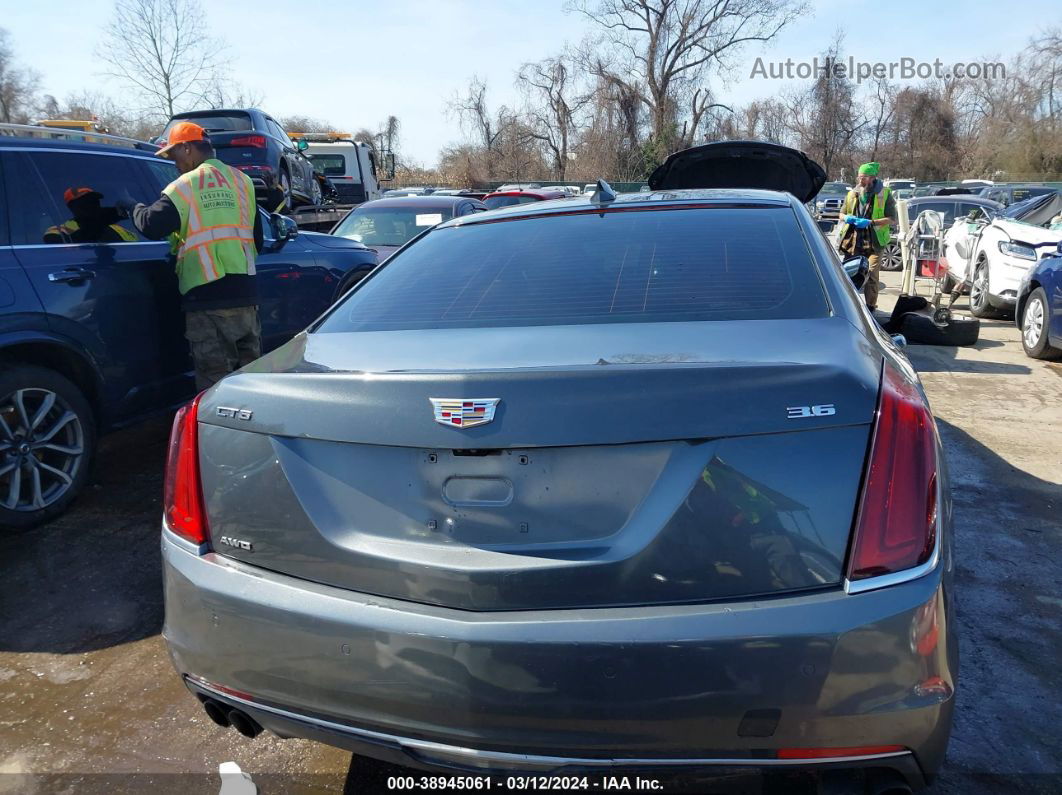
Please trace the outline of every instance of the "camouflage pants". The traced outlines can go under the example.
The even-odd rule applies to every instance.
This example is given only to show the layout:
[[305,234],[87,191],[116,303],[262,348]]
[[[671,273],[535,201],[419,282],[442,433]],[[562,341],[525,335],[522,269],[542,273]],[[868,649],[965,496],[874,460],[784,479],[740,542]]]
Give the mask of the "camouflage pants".
[[185,315],[186,334],[195,368],[197,390],[205,390],[226,375],[258,358],[261,354],[261,330],[257,305],[225,309],[188,311]]

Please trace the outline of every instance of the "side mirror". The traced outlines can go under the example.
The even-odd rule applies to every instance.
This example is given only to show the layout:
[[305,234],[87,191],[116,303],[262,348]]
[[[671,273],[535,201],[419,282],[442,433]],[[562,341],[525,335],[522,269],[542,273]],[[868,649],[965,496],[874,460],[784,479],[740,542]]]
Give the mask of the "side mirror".
[[868,258],[863,255],[846,257],[842,262],[842,267],[858,291],[862,289],[870,269]]
[[270,217],[270,221],[275,242],[272,251],[280,251],[287,242],[296,238],[299,232],[297,224],[292,218],[276,213],[272,213]]
[[304,139],[298,139],[296,142],[296,147],[300,152],[304,152],[308,149],[309,143]]

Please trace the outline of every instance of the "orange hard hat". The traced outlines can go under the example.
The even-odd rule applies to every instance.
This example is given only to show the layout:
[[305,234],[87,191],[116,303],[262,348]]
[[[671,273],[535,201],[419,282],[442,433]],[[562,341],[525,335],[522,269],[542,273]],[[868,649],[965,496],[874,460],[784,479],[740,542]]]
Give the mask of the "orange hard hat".
[[175,124],[170,130],[167,136],[166,145],[157,151],[155,155],[168,159],[170,150],[178,144],[199,141],[210,141],[203,127],[189,121],[183,121]]
[[64,193],[64,202],[68,203],[77,199],[90,195],[94,195],[98,198],[102,198],[102,194],[88,187],[80,187],[76,188],[68,188]]

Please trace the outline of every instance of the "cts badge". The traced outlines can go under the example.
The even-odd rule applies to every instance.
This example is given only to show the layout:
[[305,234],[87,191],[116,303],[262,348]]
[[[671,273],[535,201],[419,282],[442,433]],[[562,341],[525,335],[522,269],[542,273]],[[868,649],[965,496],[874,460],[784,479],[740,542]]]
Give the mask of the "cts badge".
[[453,427],[468,428],[486,424],[493,421],[500,399],[496,398],[480,399],[465,399],[429,398],[433,407],[435,421],[441,424]]
[[216,409],[216,414],[221,417],[240,419],[238,420],[248,421],[252,419],[253,413],[251,410],[219,406]]

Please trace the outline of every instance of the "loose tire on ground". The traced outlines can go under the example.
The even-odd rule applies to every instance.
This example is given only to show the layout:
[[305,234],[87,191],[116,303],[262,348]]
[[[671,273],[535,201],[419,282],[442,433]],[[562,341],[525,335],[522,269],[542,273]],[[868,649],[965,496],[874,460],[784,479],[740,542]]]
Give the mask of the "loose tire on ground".
[[1045,290],[1041,287],[1037,287],[1031,294],[1025,305],[1022,317],[1021,332],[1022,344],[1026,354],[1032,358],[1047,360],[1053,360],[1062,359],[1062,350],[1049,345],[1048,322],[1050,316],[1048,299]]
[[903,316],[900,331],[910,344],[918,344],[948,346],[964,346],[976,343],[979,336],[980,323],[979,319],[953,316],[947,324],[942,327],[936,325],[930,316],[916,313],[910,313]]
[[63,513],[83,489],[87,481],[96,446],[95,420],[89,403],[77,386],[55,371],[37,366],[3,362],[0,366],[0,514],[0,528],[26,529],[50,520]]

